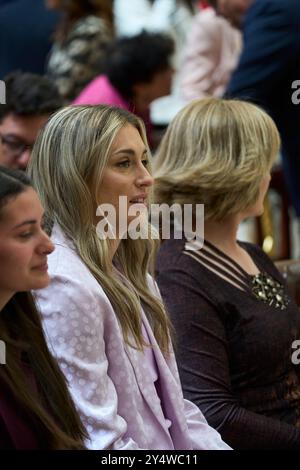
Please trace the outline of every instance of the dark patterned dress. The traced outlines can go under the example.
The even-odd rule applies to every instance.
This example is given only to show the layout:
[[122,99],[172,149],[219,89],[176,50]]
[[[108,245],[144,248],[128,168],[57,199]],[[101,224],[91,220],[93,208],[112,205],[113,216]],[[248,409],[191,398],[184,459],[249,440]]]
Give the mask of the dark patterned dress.
[[192,249],[190,242],[172,239],[162,244],[157,260],[157,280],[175,329],[175,350],[185,397],[197,404],[211,425],[219,431],[225,441],[235,449],[300,449],[300,367],[295,348],[295,340],[300,340],[300,311],[289,295],[283,279],[271,260],[255,244],[239,243],[248,253],[260,271],[259,275],[251,276],[223,253],[210,244],[205,243],[202,249]]

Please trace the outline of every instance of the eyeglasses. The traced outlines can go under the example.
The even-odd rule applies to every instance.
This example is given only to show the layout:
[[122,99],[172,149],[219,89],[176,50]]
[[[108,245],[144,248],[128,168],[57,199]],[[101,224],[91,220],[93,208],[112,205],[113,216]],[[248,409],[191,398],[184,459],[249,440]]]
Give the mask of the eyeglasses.
[[31,151],[33,147],[34,144],[29,144],[24,142],[24,141],[13,138],[8,137],[0,134],[0,139],[1,143],[5,146],[7,151],[11,156],[15,158],[19,158],[24,152],[28,150]]

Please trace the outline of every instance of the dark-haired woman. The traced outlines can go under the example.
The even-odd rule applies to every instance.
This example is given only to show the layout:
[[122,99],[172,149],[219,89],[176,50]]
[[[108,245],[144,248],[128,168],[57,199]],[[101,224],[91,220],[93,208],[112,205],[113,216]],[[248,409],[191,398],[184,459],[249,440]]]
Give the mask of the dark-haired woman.
[[54,248],[52,243],[42,228],[43,210],[38,197],[26,175],[22,172],[0,167],[0,342],[0,449],[82,449],[85,432],[68,391],[63,375],[48,349],[43,333],[40,318],[30,293],[30,289],[40,289],[48,285],[47,256]]

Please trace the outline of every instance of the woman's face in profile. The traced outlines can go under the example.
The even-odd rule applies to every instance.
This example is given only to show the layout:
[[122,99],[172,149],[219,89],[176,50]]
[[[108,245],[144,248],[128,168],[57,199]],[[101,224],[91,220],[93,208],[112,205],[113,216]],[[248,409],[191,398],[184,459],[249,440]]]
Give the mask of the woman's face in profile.
[[[109,204],[115,209],[117,218],[116,219],[117,228],[120,228],[119,212],[124,218],[127,230],[129,223],[137,216],[133,213],[140,208],[142,212],[146,210],[150,187],[153,185],[153,179],[148,170],[148,151],[137,129],[128,123],[118,131],[111,148],[108,163],[103,173],[102,180],[97,195],[97,200],[98,206],[102,204]],[[122,195],[122,201],[119,199]]]
[[0,292],[8,295],[23,291],[42,288],[48,285],[50,280],[47,270],[47,255],[53,251],[54,247],[48,236],[42,229],[43,213],[43,209],[36,192],[32,188],[28,188],[17,196],[10,199],[0,212]]

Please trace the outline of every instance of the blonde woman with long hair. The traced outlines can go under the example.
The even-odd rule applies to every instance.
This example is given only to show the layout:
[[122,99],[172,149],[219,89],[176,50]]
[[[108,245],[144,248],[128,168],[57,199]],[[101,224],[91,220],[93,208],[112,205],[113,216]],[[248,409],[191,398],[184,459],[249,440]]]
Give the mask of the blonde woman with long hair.
[[[50,286],[36,294],[49,341],[69,382],[74,400],[92,440],[88,445],[94,449],[229,449],[216,431],[209,427],[197,407],[183,398],[170,340],[169,323],[156,286],[148,273],[149,263],[154,244],[153,240],[131,238],[127,230],[136,217],[132,212],[135,207],[142,209],[149,203],[152,183],[149,152],[143,123],[128,111],[104,106],[71,106],[57,112],[49,121],[40,135],[33,151],[29,170],[46,211],[48,228],[56,250],[49,258]],[[111,237],[105,237],[98,225],[109,218],[105,212],[108,206],[116,209],[116,224],[110,223]],[[120,196],[125,197],[127,204],[125,230],[121,227]],[[148,222],[145,218],[144,229],[148,233]]]
[[199,406],[210,424],[220,432],[223,439],[236,449],[300,448],[300,371],[293,355],[296,340],[300,338],[300,317],[298,308],[288,294],[284,281],[273,263],[258,246],[237,241],[237,230],[240,222],[247,217],[260,215],[263,210],[263,202],[270,180],[270,171],[280,145],[279,134],[273,121],[264,111],[249,103],[216,99],[206,99],[192,102],[176,116],[162,140],[155,162],[156,200],[161,203],[192,204],[195,211],[196,204],[204,204],[204,235],[204,245],[199,249],[199,240],[175,239],[167,240],[162,244],[157,261],[157,281],[177,335],[177,358],[184,396]]

